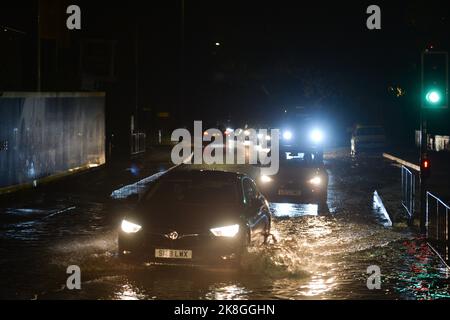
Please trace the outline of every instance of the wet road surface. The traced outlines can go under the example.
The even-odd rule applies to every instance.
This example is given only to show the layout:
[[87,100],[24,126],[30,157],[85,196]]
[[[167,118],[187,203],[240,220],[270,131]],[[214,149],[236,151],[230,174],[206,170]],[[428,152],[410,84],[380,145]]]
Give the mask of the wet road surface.
[[[108,178],[101,175],[95,182],[84,185],[82,177],[70,188],[51,188],[32,196],[1,203],[0,252],[0,298],[15,299],[426,299],[449,298],[450,273],[422,240],[417,238],[401,219],[400,194],[400,170],[376,156],[353,159],[344,151],[327,153],[326,161],[330,177],[328,203],[329,215],[318,215],[316,205],[271,204],[274,215],[273,232],[277,241],[262,247],[251,248],[245,256],[241,270],[218,270],[187,268],[148,267],[121,263],[116,256],[119,217],[116,202],[111,200]],[[82,289],[72,291],[65,288],[68,265],[77,265],[81,267]],[[372,265],[380,266],[383,281],[380,290],[369,290],[366,284],[368,276],[367,268]],[[141,177],[167,169],[169,163],[150,165],[138,175]],[[393,221],[374,206],[374,191],[380,195]],[[254,168],[239,168],[253,173]]]

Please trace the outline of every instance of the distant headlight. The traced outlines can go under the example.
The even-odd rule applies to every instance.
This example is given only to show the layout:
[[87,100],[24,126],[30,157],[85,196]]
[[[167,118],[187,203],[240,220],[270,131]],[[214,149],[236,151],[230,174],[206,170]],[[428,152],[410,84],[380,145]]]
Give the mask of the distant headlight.
[[136,233],[142,229],[142,228],[140,225],[130,222],[126,220],[123,220],[121,226],[122,231],[126,233]]
[[323,141],[324,137],[324,136],[323,132],[317,129],[316,129],[312,131],[310,135],[311,140],[315,143],[319,143]]
[[237,224],[235,225],[227,226],[223,227],[210,229],[210,230],[215,236],[220,237],[235,237],[239,231],[239,225]]
[[293,135],[291,131],[284,131],[283,134],[283,138],[286,140],[291,140]]
[[321,177],[317,176],[309,180],[309,183],[314,185],[317,186],[321,184],[322,182],[322,181]]
[[265,135],[261,133],[260,132],[257,136],[260,141],[264,140],[268,141],[272,140],[271,139],[270,135]]
[[266,175],[262,175],[260,179],[262,181],[260,182],[266,183],[268,183],[274,180],[270,177]]

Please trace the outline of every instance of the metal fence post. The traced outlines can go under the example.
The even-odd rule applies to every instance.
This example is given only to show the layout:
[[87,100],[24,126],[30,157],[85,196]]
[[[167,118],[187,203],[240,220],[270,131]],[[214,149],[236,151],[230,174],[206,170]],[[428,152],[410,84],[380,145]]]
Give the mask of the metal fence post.
[[449,208],[446,208],[446,222],[447,226],[446,231],[446,236],[447,240],[446,247],[446,256],[445,258],[447,262],[447,264],[450,264],[450,225],[449,221],[450,219],[449,215],[450,213]]
[[[449,265],[450,235],[449,222],[450,206],[434,195],[427,191],[426,196],[426,234],[427,240],[435,252],[437,252],[447,265]],[[431,207],[435,204],[435,208]],[[437,224],[434,227],[433,223]]]

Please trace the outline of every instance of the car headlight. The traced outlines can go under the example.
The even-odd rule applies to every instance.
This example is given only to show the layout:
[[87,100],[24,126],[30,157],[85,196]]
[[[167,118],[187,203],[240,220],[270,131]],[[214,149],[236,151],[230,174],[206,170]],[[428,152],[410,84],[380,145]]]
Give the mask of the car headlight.
[[317,186],[321,184],[322,182],[322,181],[321,177],[317,176],[309,180],[309,183],[314,185]]
[[239,231],[239,225],[237,224],[235,225],[227,226],[223,227],[210,229],[210,230],[215,236],[220,237],[235,237],[236,235]]
[[271,136],[269,135],[265,135],[261,133],[260,132],[257,136],[257,137],[260,141],[264,140],[269,141],[271,140]]
[[324,137],[323,131],[316,129],[312,131],[311,130],[310,136],[311,140],[315,143],[321,143],[323,141]]
[[121,226],[122,231],[126,233],[136,233],[142,229],[142,226],[139,225],[128,221],[127,220],[123,220]]
[[262,175],[260,179],[262,181],[260,182],[267,183],[272,181],[274,180],[270,177],[266,175]]
[[293,135],[291,131],[284,131],[283,134],[283,138],[286,140],[291,140]]

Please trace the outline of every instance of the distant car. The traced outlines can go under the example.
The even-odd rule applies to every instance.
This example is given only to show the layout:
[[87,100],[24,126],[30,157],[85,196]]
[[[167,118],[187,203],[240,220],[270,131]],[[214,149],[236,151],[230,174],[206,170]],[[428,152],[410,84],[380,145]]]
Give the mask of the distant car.
[[352,155],[365,151],[370,151],[382,149],[386,144],[386,138],[385,133],[383,127],[379,126],[357,126],[354,130],[352,134],[351,141],[351,151]]
[[303,203],[307,203],[318,204],[319,207],[318,212],[324,212],[327,210],[328,182],[328,174],[324,165],[322,155],[322,151],[310,148],[292,150],[286,149],[280,151],[280,167],[278,173],[273,176],[262,176],[258,182],[261,192],[272,202]]
[[123,217],[118,239],[118,250],[121,257],[131,258],[152,264],[175,265],[206,265],[227,264],[238,265],[242,254],[250,244],[260,244],[265,242],[269,236],[271,225],[271,215],[267,201],[250,178],[244,174],[216,171],[190,170],[175,170],[163,176],[141,197],[135,210]]

